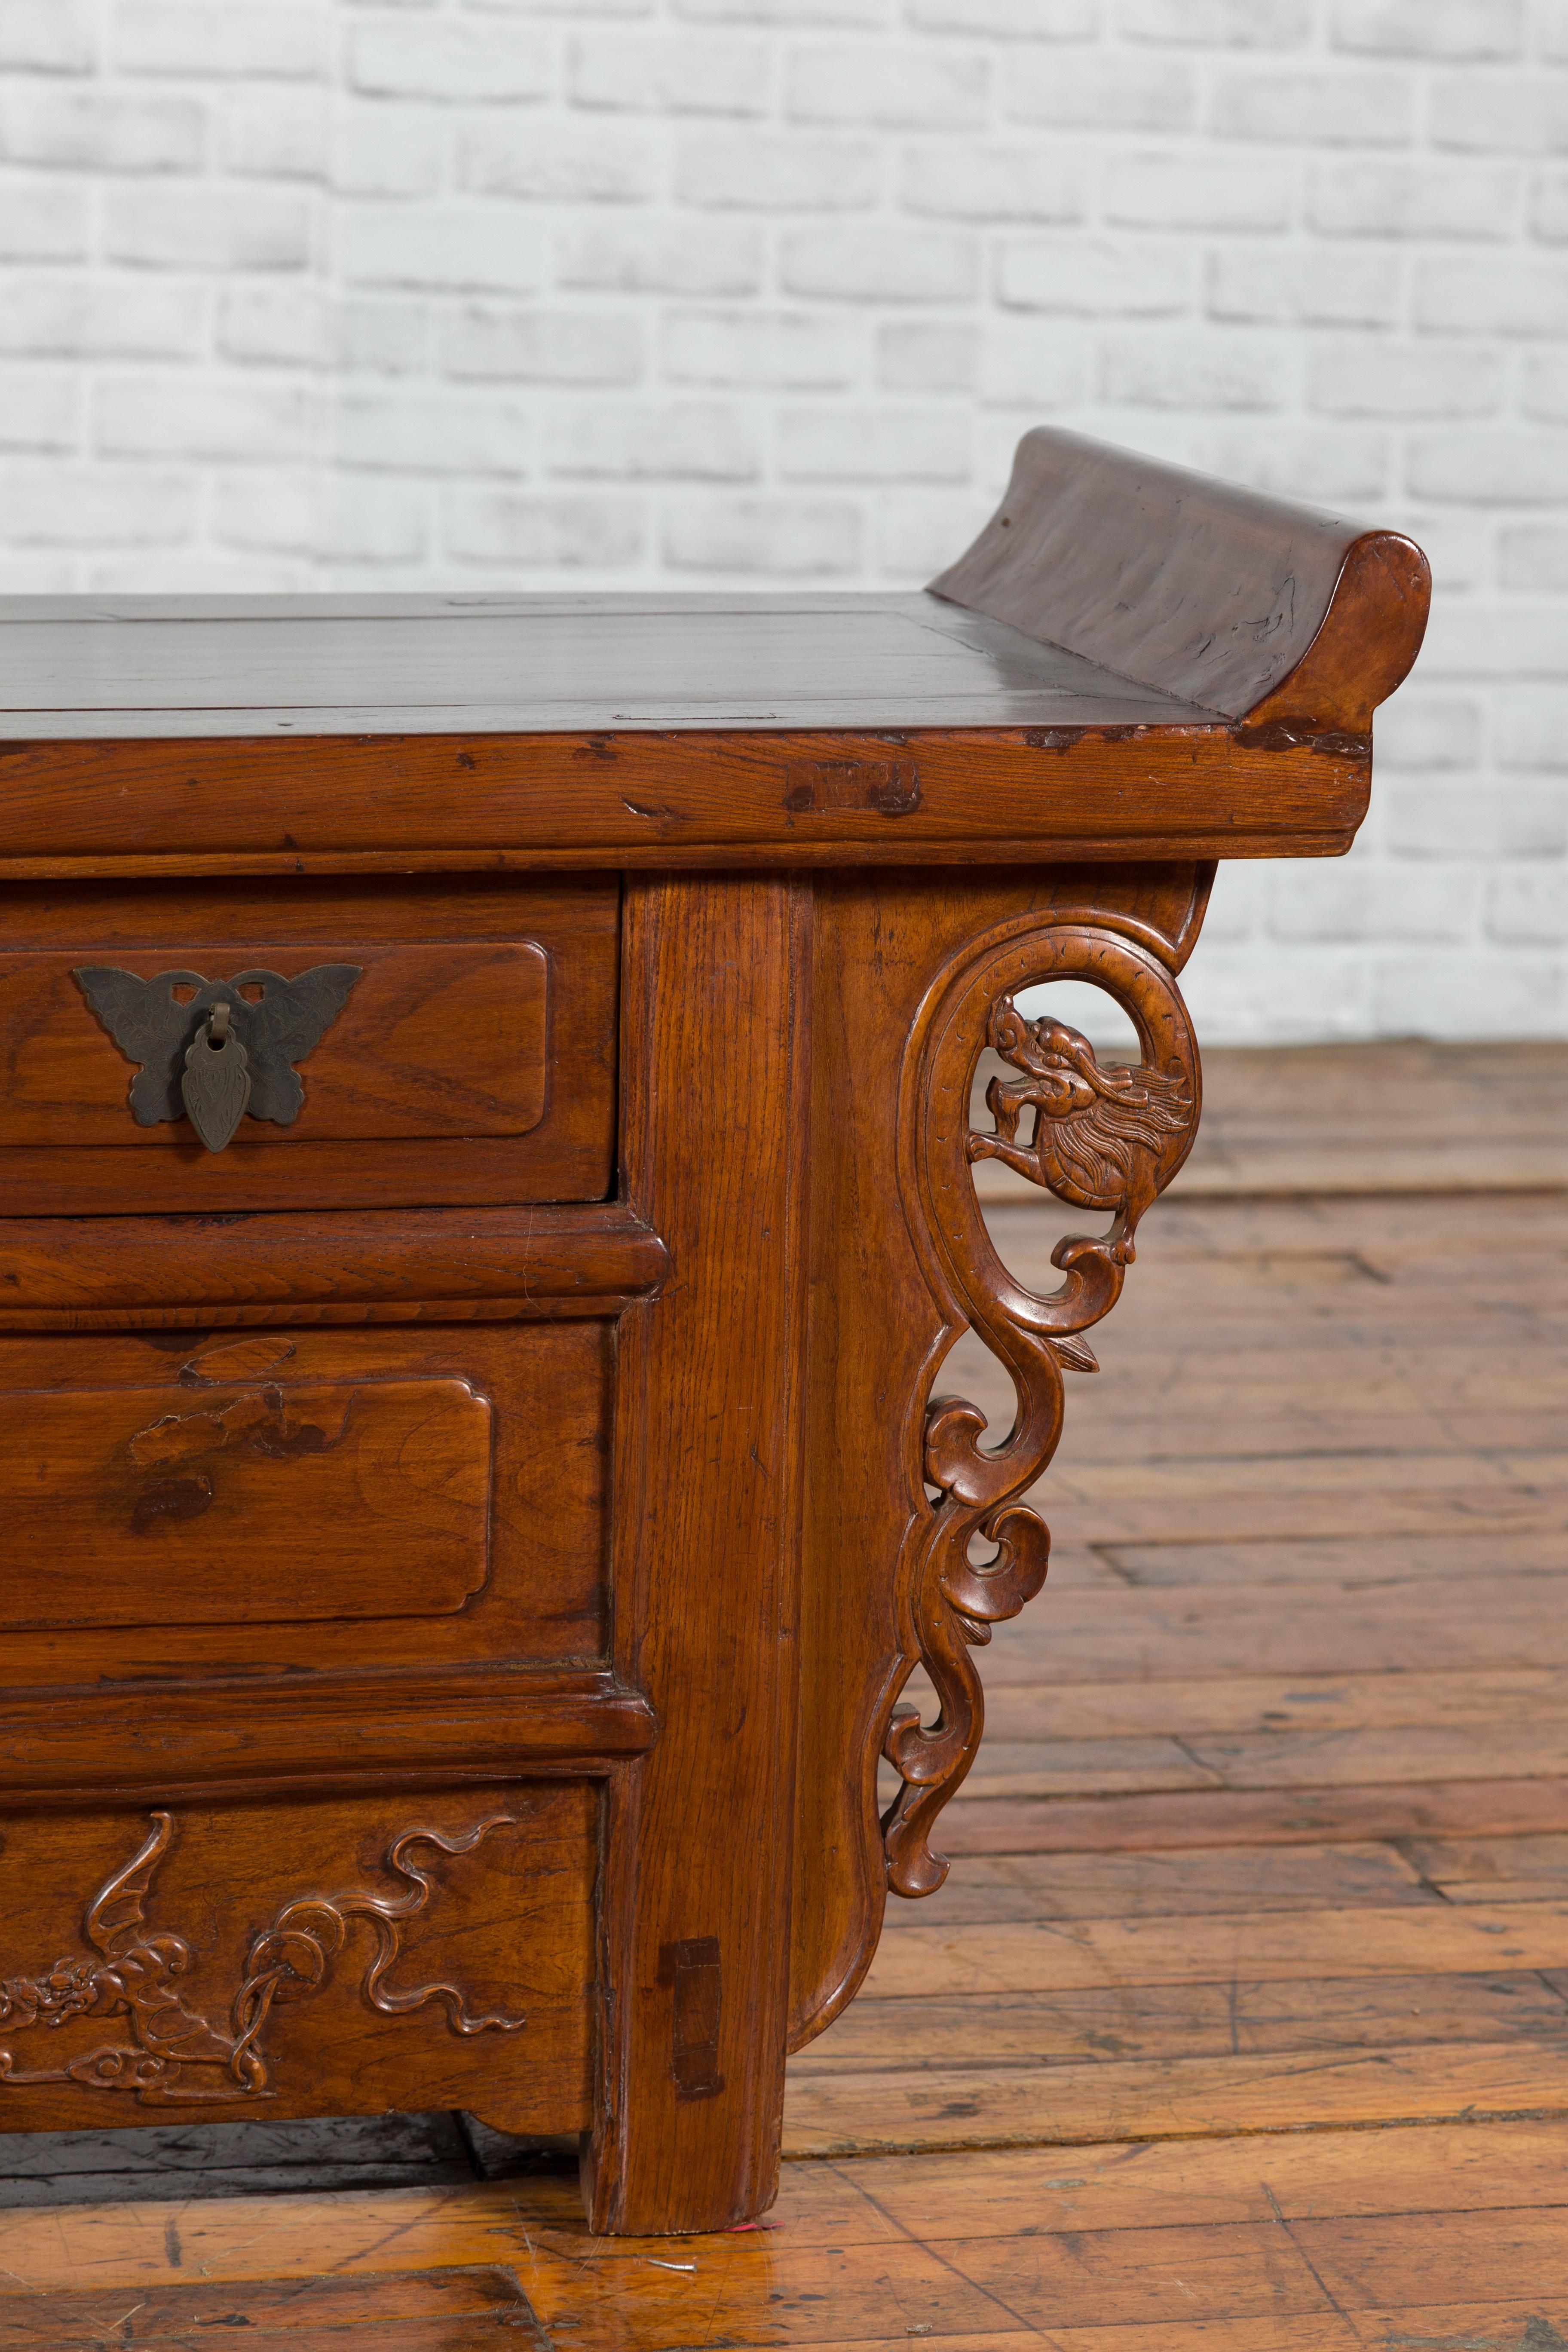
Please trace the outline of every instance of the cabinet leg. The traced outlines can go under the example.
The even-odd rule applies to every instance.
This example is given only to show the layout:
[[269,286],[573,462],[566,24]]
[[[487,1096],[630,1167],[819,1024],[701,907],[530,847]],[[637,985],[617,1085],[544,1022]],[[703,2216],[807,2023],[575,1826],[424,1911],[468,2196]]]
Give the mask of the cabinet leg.
[[722,2229],[766,2209],[776,2190],[785,2037],[800,1509],[808,1125],[809,886],[763,877],[639,878],[628,885],[623,994],[624,1182],[631,1204],[665,1239],[673,1268],[661,1297],[629,1308],[621,1328],[616,1381],[614,1570],[618,1668],[651,1699],[660,1727],[657,1747],[614,1788],[606,1847],[599,2087],[585,2183],[592,2228],[623,2234]]

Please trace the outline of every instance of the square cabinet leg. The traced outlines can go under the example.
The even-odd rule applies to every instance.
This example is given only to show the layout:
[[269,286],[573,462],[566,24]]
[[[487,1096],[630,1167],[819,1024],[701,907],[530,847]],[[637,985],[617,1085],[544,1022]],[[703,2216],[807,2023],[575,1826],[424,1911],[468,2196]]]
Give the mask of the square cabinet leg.
[[763,2210],[776,2193],[787,1993],[805,1284],[810,887],[764,876],[637,880],[628,888],[623,1019],[625,1182],[631,1203],[666,1242],[672,1271],[659,1298],[630,1307],[621,1326],[616,1381],[615,1559],[616,1667],[650,1699],[660,1727],[657,1746],[615,1784],[606,1844],[597,2116],[584,2171],[592,2227],[634,2234],[722,2229]]

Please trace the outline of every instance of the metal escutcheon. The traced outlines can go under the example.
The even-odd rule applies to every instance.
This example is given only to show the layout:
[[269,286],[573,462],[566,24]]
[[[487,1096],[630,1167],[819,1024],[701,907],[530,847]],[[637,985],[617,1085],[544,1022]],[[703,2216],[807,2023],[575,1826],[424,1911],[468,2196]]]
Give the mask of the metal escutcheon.
[[223,1000],[215,1005],[208,1021],[186,1052],[181,1090],[185,1110],[199,1138],[209,1152],[220,1152],[232,1138],[247,1108],[251,1089],[247,1050],[230,1026],[232,1007]]

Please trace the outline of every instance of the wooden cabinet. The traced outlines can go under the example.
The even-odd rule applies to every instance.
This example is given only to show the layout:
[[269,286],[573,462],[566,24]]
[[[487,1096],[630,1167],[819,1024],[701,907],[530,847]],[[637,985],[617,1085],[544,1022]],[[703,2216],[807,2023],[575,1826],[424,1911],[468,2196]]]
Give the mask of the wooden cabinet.
[[[1027,436],[1003,509],[931,593],[876,596],[7,601],[0,609],[0,2129],[453,2105],[515,2131],[583,2134],[584,2193],[599,2230],[714,2229],[754,2216],[773,2197],[784,2053],[829,2025],[865,1974],[886,1905],[941,1883],[940,1818],[983,1734],[979,1646],[1046,1584],[1049,1536],[1030,1498],[1133,1261],[1137,1223],[1190,1150],[1201,1108],[1200,1058],[1180,988],[1218,857],[1342,852],[1368,802],[1372,711],[1415,656],[1426,570],[1412,544],[1051,432]],[[1030,1293],[996,1256],[973,1184],[991,1159],[1032,1182],[1059,1233],[1058,1289]],[[944,1390],[943,1358],[967,1328],[999,1360],[1017,1395],[1010,1430]],[[1139,1061],[1103,1057],[1060,1006],[1058,982],[1102,990],[1133,1023]],[[902,1695],[918,1664],[941,1698],[924,1721]]]

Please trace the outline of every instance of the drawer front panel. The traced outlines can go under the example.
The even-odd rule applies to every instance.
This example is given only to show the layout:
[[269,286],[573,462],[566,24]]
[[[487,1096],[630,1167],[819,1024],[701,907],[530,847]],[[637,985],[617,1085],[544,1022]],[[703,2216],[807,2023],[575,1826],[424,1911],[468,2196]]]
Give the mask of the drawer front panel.
[[[111,1213],[603,1200],[613,1185],[619,888],[613,877],[510,885],[426,877],[405,883],[178,884],[0,891],[0,1214]],[[230,1025],[248,1096],[211,1150],[193,1125],[186,1076]]]
[[[289,1124],[251,1115],[241,1131],[247,1144],[527,1134],[545,1111],[548,956],[537,943],[377,943],[345,939],[334,944],[333,960],[358,971],[342,1008],[297,1066],[304,1100]],[[88,995],[94,964],[74,967],[52,952],[0,954],[0,1043],[11,1080],[0,1104],[0,1148],[66,1146],[190,1152],[193,1131],[180,1112],[180,1073],[206,1017],[192,979],[169,980],[192,965],[193,950],[177,940],[145,950],[120,950],[108,969],[141,984],[141,1030],[154,1053],[141,1084],[135,1045],[95,1014]],[[253,940],[206,955],[208,981],[240,981],[240,999],[260,1004],[270,992],[268,980],[243,977],[260,971],[292,984],[313,965],[310,950]]]
[[47,1685],[103,1687],[161,1679],[186,1685],[232,1676],[301,1689],[313,1675],[460,1665],[594,1664],[605,1643],[605,1454],[612,1347],[607,1321],[310,1329],[263,1332],[0,1338],[0,1523],[6,1530],[6,1571],[0,1584],[4,1685],[17,1694]]
[[[9,1568],[0,1590],[0,1632],[48,1627],[186,1626],[441,1615],[461,1610],[488,1576],[491,1408],[465,1381],[267,1382],[197,1393],[177,1388],[0,1395],[8,1448],[0,1471],[0,1518],[5,1527]],[[92,1564],[86,1586],[68,1570],[77,1560]]]
[[538,1780],[245,1805],[184,1805],[8,1820],[0,1866],[0,2129],[74,2128],[320,2114],[468,2108],[502,2129],[562,2134],[586,2125],[599,1792],[592,1782]]

